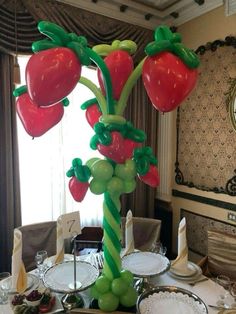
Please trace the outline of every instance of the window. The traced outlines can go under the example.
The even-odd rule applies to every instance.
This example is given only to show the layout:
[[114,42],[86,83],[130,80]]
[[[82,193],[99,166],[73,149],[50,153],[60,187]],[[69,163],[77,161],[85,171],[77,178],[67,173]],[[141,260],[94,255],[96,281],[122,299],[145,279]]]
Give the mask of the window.
[[[17,120],[18,130],[19,153],[21,196],[22,224],[27,224],[51,220],[55,220],[63,213],[79,210],[81,218],[82,226],[101,225],[103,195],[98,196],[93,194],[88,190],[84,200],[80,203],[75,202],[70,193],[68,186],[69,178],[66,177],[66,171],[71,167],[71,163],[74,158],[81,158],[84,164],[88,159],[102,156],[96,151],[91,150],[89,143],[94,132],[86,120],[84,110],[79,109],[84,101],[94,97],[93,93],[86,87],[79,83],[75,89],[68,97],[70,101],[70,105],[64,109],[64,116],[61,122],[55,126],[42,136],[33,139],[28,135],[19,119]],[[82,76],[86,77],[98,85],[98,83],[96,71],[83,67],[82,72]],[[20,57],[19,61],[21,72],[22,85],[26,83],[23,80],[25,76],[25,68],[29,57]]]

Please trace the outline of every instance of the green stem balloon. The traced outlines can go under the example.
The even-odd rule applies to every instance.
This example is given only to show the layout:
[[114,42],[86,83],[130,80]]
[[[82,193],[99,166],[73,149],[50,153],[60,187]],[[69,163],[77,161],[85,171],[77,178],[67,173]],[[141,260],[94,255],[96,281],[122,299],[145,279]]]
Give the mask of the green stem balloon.
[[116,114],[118,115],[122,115],[126,107],[128,98],[133,87],[137,81],[140,76],[141,76],[143,64],[146,58],[144,58],[137,66],[128,79],[125,85],[124,86],[118,102],[116,106]]
[[119,195],[110,195],[107,191],[104,195],[103,211],[103,219],[104,241],[104,246],[103,244],[104,252],[104,265],[103,272],[105,276],[111,280],[120,277],[121,267],[121,259],[120,255],[121,247],[121,230],[120,225],[121,221],[120,212],[120,204]]
[[107,103],[107,113],[110,114],[114,114],[114,103],[112,93],[112,86],[111,77],[108,69],[104,61],[103,60],[96,52],[89,48],[86,48],[86,51],[91,60],[99,67],[103,75],[104,81],[104,85],[106,93]]
[[102,113],[105,114],[107,114],[107,111],[106,100],[97,86],[88,79],[86,78],[81,76],[79,82],[80,83],[84,85],[90,89],[94,94],[95,95],[99,105]]

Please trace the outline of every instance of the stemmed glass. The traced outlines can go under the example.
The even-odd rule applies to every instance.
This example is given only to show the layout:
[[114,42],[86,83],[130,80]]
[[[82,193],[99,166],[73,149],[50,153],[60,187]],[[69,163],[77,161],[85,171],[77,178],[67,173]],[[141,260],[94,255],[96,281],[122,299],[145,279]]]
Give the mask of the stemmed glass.
[[236,307],[236,282],[233,282],[231,286],[230,285],[230,290],[229,290],[231,295],[234,299],[234,303],[230,306]]
[[230,288],[232,283],[229,277],[224,275],[218,275],[216,278],[216,283],[223,287],[224,289],[224,294],[220,294],[220,300],[218,300],[217,304],[226,308],[229,307],[228,301],[230,294]]
[[3,272],[1,273],[0,274],[0,304],[4,304],[8,303],[8,295],[11,288],[12,282],[10,276],[12,275],[8,272]]
[[35,256],[35,260],[38,271],[39,277],[42,278],[43,278],[44,273],[46,269],[46,265],[45,260],[46,260],[48,256],[47,255],[47,251],[43,250],[39,251],[38,250]]

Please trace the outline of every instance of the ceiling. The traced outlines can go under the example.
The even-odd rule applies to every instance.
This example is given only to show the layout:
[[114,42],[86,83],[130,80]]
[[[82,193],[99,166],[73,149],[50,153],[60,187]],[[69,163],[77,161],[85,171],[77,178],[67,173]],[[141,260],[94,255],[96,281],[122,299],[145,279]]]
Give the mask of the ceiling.
[[170,26],[178,26],[190,20],[208,12],[216,8],[224,5],[225,9],[226,15],[230,15],[229,10],[231,4],[236,7],[236,0],[57,0],[60,2],[66,3],[92,12],[96,12],[103,15],[150,29],[155,29],[158,25],[163,24]]

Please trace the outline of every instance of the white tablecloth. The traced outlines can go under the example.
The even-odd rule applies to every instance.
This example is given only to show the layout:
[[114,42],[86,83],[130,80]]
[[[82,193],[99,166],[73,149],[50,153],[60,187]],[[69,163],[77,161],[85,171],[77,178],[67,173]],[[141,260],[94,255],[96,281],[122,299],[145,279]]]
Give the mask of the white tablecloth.
[[[160,276],[152,278],[150,282],[158,286],[165,285],[170,285],[179,287],[188,290],[192,292],[198,296],[204,301],[206,305],[210,304],[215,305],[218,299],[220,294],[224,293],[224,289],[213,281],[209,280],[199,283],[192,287],[185,282],[177,280],[173,278],[167,273]],[[11,308],[9,303],[5,305],[0,305],[0,314],[12,314],[13,310]],[[85,291],[81,293],[81,294],[85,300],[84,302],[88,304],[88,293]],[[209,314],[218,313],[220,311],[208,307]],[[62,295],[58,295],[58,308],[60,305],[59,300]],[[32,288],[37,288],[36,286]],[[55,306],[53,310],[55,310]]]

